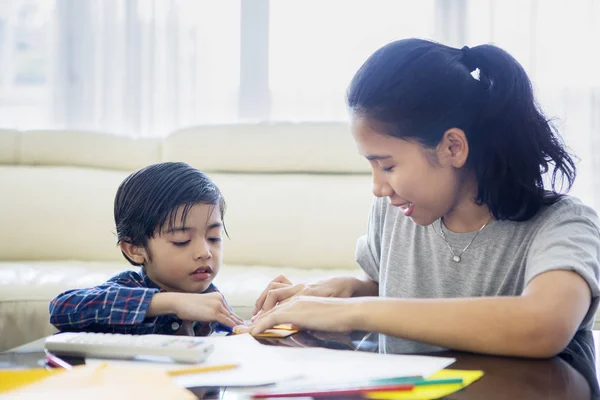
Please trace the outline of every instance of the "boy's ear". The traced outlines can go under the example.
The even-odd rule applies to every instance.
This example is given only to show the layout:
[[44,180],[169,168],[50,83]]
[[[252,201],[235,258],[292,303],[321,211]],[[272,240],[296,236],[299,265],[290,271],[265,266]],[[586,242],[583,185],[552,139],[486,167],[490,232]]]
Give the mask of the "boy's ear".
[[137,264],[141,265],[145,265],[147,258],[147,254],[145,250],[142,246],[139,246],[123,241],[119,243],[120,248],[125,255],[132,261]]

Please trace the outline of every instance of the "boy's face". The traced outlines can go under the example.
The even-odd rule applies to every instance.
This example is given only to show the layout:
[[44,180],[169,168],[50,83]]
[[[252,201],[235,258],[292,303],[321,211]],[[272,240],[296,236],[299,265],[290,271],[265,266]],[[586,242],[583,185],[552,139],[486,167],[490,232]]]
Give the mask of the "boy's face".
[[148,241],[147,250],[144,250],[146,271],[151,280],[167,291],[177,292],[200,293],[206,290],[220,269],[221,262],[223,226],[221,213],[217,205],[203,204],[197,204],[190,208],[184,224],[182,218],[183,206],[179,207],[176,213],[175,223],[170,230],[167,223]]

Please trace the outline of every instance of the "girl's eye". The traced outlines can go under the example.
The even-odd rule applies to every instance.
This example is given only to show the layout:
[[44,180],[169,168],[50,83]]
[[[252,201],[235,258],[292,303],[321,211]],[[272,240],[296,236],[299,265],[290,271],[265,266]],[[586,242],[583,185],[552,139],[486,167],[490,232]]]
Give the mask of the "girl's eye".
[[190,242],[190,240],[183,242],[172,242],[174,246],[179,247],[183,247],[187,246]]

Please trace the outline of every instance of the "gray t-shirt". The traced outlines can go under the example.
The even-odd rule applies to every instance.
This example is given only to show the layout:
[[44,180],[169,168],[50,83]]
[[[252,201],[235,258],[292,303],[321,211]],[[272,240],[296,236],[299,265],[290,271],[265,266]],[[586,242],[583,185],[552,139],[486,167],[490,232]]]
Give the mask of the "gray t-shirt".
[[[573,197],[565,196],[556,203],[541,210],[531,219],[525,222],[492,221],[482,230],[463,254],[459,263],[453,262],[453,255],[441,236],[439,219],[429,226],[417,225],[398,208],[389,205],[386,198],[375,199],[369,220],[367,235],[358,240],[356,254],[358,263],[370,278],[379,283],[379,296],[399,298],[453,298],[483,296],[512,296],[521,294],[528,282],[541,273],[552,270],[569,270],[577,272],[586,280],[591,290],[592,304],[579,329],[592,329],[598,304],[600,267],[600,220],[594,210]],[[384,335],[379,335],[380,352],[397,353],[433,351],[441,348]],[[442,227],[447,240],[456,254],[464,249],[476,233],[454,233]]]

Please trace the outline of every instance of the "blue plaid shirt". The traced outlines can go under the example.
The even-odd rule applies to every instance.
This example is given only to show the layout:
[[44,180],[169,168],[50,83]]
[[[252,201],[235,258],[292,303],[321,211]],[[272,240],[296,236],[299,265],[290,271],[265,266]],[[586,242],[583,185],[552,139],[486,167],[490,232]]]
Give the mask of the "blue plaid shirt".
[[[138,334],[175,334],[184,322],[174,314],[151,317],[146,317],[146,313],[154,294],[164,291],[150,279],[142,268],[140,272],[129,270],[116,275],[103,284],[90,288],[68,290],[55,297],[49,304],[50,323],[63,332],[75,332],[79,331],[113,333]],[[217,331],[231,331],[231,329],[217,322],[193,322],[193,331],[196,336],[207,336]],[[219,291],[212,283],[204,293]]]

